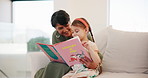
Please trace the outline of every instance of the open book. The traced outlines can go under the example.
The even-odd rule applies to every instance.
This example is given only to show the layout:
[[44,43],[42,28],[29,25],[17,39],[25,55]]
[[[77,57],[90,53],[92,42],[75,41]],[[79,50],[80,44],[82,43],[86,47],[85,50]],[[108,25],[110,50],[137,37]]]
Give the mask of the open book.
[[62,42],[52,45],[40,43],[37,43],[38,47],[48,56],[51,61],[59,62],[63,63],[67,63],[69,66],[73,66],[75,64],[80,64],[79,59],[85,57],[83,56],[87,56],[91,61],[91,59],[88,53],[84,47],[82,45],[79,38],[77,37],[75,37],[66,41]]

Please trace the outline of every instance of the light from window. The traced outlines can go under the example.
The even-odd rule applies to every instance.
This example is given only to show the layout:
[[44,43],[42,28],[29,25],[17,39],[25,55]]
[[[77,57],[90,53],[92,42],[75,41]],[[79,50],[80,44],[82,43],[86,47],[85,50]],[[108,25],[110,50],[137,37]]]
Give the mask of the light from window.
[[[54,30],[54,28],[52,27],[50,22],[51,16],[53,13],[53,0],[48,0],[50,1],[14,1],[13,4],[13,26],[11,26],[11,29],[9,28],[11,31],[8,32],[9,35],[7,35],[12,39],[7,42],[8,40],[4,42],[2,43],[4,44],[0,44],[3,48],[3,50],[0,50],[0,54],[24,54],[28,51],[34,52],[39,51],[35,43],[37,42],[41,42],[50,44],[50,40],[52,35],[52,33]],[[8,31],[7,28],[6,27],[2,29],[6,29],[6,30],[3,31]],[[7,38],[8,39],[10,39],[10,38]],[[3,41],[5,40],[4,38]],[[6,38],[6,35],[5,37]]]
[[114,26],[113,27],[113,28],[127,31],[135,31],[144,32],[148,32],[148,0],[110,0],[110,25]]

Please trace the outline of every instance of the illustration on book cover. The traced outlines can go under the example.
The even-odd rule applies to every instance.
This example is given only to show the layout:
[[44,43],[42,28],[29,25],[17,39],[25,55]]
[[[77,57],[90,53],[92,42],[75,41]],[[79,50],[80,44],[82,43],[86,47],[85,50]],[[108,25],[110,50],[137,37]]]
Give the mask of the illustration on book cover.
[[83,50],[81,54],[74,54],[70,55],[70,57],[69,62],[78,61],[79,61],[79,59],[84,57],[84,55]]

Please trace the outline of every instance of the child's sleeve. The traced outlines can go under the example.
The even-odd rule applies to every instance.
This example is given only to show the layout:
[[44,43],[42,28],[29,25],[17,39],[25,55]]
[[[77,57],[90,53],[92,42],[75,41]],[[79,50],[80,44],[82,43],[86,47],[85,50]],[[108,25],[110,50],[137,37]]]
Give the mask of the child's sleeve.
[[98,54],[101,60],[103,59],[103,55],[99,52],[97,45],[96,46],[95,42],[92,48],[95,50],[98,50]]

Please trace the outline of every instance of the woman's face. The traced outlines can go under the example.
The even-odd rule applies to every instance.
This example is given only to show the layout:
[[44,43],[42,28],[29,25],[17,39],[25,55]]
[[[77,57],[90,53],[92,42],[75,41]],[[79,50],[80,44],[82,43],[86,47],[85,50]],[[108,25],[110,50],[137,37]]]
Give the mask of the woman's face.
[[72,32],[70,26],[70,24],[67,24],[66,26],[58,24],[57,24],[55,28],[58,32],[60,34],[67,37],[72,37]]

